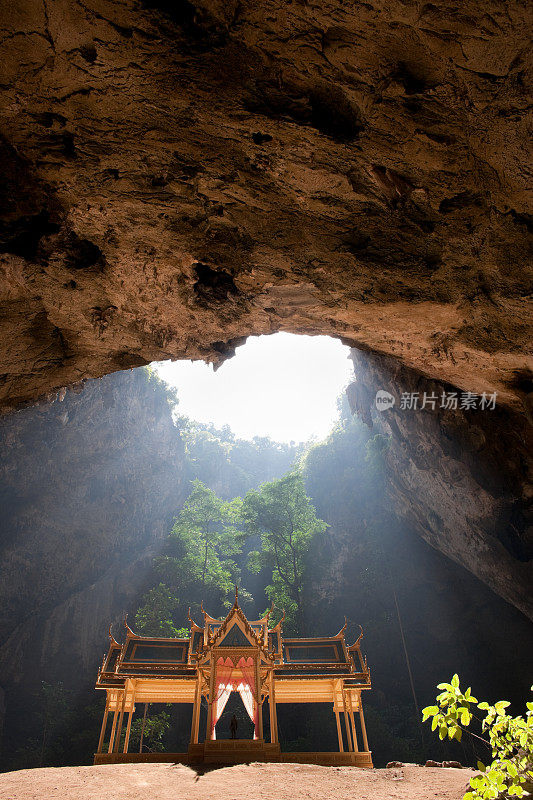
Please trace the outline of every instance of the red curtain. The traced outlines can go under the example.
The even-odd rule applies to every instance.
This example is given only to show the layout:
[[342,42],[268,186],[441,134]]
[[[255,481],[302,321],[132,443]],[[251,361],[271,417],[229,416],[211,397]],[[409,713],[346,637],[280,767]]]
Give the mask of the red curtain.
[[223,711],[233,687],[231,679],[234,668],[233,663],[229,657],[225,660],[221,657],[217,660],[216,669],[214,695],[212,703],[211,722],[211,739],[216,739],[216,732],[215,727]]
[[237,688],[239,692],[244,705],[254,725],[254,739],[257,739],[258,711],[258,706],[256,700],[255,687],[256,683],[255,678],[255,667],[253,658],[249,657],[246,659],[242,656],[237,665],[243,675],[243,680]]

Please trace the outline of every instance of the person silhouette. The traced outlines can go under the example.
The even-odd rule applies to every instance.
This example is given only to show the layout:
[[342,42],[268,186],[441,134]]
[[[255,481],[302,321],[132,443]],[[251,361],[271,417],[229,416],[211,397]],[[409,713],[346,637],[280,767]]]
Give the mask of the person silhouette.
[[237,718],[235,714],[233,714],[230,723],[231,738],[236,740],[236,735],[238,726],[238,722]]

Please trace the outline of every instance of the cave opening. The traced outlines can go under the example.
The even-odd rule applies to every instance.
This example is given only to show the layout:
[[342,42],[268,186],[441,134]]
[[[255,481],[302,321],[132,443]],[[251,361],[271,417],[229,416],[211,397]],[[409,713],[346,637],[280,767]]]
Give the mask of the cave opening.
[[[508,698],[518,714],[529,694],[533,607],[531,284],[528,259],[532,221],[525,157],[529,114],[524,3],[434,4],[199,0],[96,0],[53,3],[21,0],[2,9],[0,210],[0,770],[91,763],[103,710],[92,690],[109,630],[123,644],[127,624],[144,634],[180,637],[206,609],[221,618],[237,583],[243,607],[253,620],[274,603],[273,620],[285,609],[287,633],[326,636],[345,624],[349,642],[363,633],[373,681],[366,712],[374,764],[455,758],[466,765],[488,760],[477,742],[441,743],[420,725],[420,708],[435,700],[436,684],[457,672],[481,699]],[[176,709],[157,703],[136,709],[131,737],[140,749],[183,751],[191,722]],[[317,703],[302,716],[280,712],[280,737],[296,753],[336,745],[330,710]],[[272,528],[285,530],[294,498],[304,516],[292,583]],[[259,512],[276,501],[278,513],[258,528]],[[304,347],[282,370],[282,359]]]
[[306,442],[313,438],[322,439],[330,433],[338,417],[338,405],[347,386],[354,378],[349,347],[330,337],[298,335],[282,332],[271,335],[249,338],[235,350],[235,355],[215,370],[203,361],[183,361],[155,363],[153,367],[159,376],[177,390],[180,412],[201,423],[210,423],[219,428],[228,425],[238,438],[250,440],[257,436],[265,436],[279,442]]

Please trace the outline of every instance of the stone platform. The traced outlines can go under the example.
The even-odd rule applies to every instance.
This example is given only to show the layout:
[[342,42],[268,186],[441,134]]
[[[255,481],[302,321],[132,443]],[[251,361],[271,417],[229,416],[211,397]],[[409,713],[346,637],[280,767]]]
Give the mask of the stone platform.
[[94,765],[125,763],[153,763],[214,764],[226,765],[259,762],[282,763],[305,763],[329,766],[351,766],[373,768],[371,752],[302,752],[282,753],[279,745],[258,740],[238,739],[222,739],[190,745],[187,753],[103,753],[95,754]]

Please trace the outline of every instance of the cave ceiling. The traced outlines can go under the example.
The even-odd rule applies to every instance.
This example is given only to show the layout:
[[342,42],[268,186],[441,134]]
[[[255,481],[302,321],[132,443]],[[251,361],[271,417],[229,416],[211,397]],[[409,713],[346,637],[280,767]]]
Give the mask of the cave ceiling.
[[0,259],[0,404],[7,410],[85,378],[168,358],[200,358],[220,364],[246,336],[283,331],[337,336],[354,346],[391,356],[426,375],[474,391],[498,391],[501,402],[520,411],[530,391],[531,279],[528,242],[531,226],[528,191],[528,96],[527,3],[477,0],[436,4],[395,0],[346,1],[158,0],[19,0],[2,8]]

